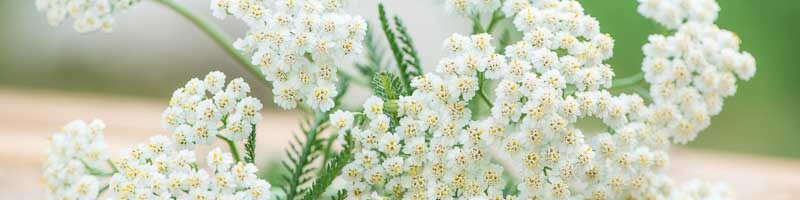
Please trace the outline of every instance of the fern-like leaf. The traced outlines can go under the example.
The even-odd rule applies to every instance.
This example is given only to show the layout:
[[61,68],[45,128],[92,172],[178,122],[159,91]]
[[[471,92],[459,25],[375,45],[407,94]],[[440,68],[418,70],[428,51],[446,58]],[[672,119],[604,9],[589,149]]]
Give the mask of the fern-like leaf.
[[401,96],[406,95],[402,87],[402,81],[396,75],[386,72],[382,72],[375,75],[372,79],[370,83],[376,96],[381,97],[385,101],[393,100],[397,99]]
[[383,31],[386,37],[388,43],[396,62],[400,76],[403,90],[407,92],[411,91],[410,82],[410,78],[407,70],[408,66],[404,61],[404,55],[397,42],[397,38],[396,33],[392,29],[389,20],[386,15],[385,9],[383,4],[378,4],[379,17]]
[[344,190],[339,190],[335,195],[331,197],[331,200],[342,200],[346,199],[347,195],[347,192]]
[[407,31],[407,29],[400,18],[396,15],[394,18],[395,25],[395,29],[399,34],[398,38],[403,46],[402,47],[403,52],[405,56],[404,61],[407,66],[409,65],[414,67],[416,75],[422,74],[421,62],[420,61],[417,50],[414,46],[412,38]]
[[350,163],[353,158],[353,152],[354,144],[353,139],[349,133],[344,136],[346,144],[343,144],[343,149],[336,154],[332,157],[330,159],[318,173],[318,178],[314,182],[308,191],[303,199],[306,200],[314,200],[319,198],[331,184],[335,178],[339,176],[343,167],[349,163]]
[[[289,173],[284,177],[286,184],[279,186],[284,193],[287,200],[294,200],[304,196],[310,190],[305,187],[315,179],[313,172],[318,169],[311,165],[322,155],[324,139],[320,139],[319,136],[327,127],[326,123],[329,118],[329,112],[314,113],[314,120],[306,118],[300,126],[304,137],[302,141],[298,134],[294,134],[294,142],[290,142],[290,148],[286,150],[287,159],[289,162],[283,161],[282,165],[286,168]],[[340,81],[337,87],[340,91],[334,99],[336,105],[340,105],[341,98],[345,95],[349,88],[347,77],[340,75]],[[279,200],[282,197],[278,196]],[[335,108],[330,110],[337,110]]]
[[244,158],[245,162],[250,163],[255,163],[255,155],[256,135],[256,128],[257,127],[253,126],[252,130],[244,146],[245,148],[245,156]]
[[287,170],[290,173],[285,177],[286,185],[281,187],[285,195],[285,199],[289,200],[293,200],[301,196],[306,192],[306,188],[301,188],[301,186],[309,183],[312,175],[309,173],[315,169],[311,165],[318,156],[317,155],[316,151],[320,149],[314,147],[318,145],[318,134],[324,130],[323,124],[328,120],[328,113],[317,113],[312,123],[308,120],[304,125],[300,125],[306,140],[302,140],[298,137],[295,137],[295,141],[290,145],[290,149],[286,151],[287,158],[289,162],[284,161],[282,164]]

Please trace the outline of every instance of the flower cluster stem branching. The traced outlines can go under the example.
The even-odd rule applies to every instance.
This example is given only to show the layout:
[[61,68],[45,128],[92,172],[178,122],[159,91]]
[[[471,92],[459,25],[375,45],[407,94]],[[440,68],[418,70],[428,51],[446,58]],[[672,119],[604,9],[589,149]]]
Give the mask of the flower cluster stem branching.
[[472,20],[473,24],[473,34],[485,33],[492,34],[494,29],[499,22],[503,19],[505,18],[505,17],[500,9],[498,8],[492,12],[492,16],[491,16],[489,24],[485,27],[481,24],[481,19],[480,15],[474,15],[471,20]]
[[107,160],[107,162],[110,166],[112,170],[111,172],[107,172],[102,170],[103,169],[98,169],[91,166],[86,162],[83,160],[81,160],[81,162],[84,166],[84,167],[88,172],[90,175],[102,177],[106,177],[111,176],[118,172],[117,168],[114,166],[110,160]]
[[[217,137],[218,138],[226,142],[227,143],[230,150],[235,163],[238,163],[240,160],[240,156],[237,148],[235,142],[224,136],[218,134]],[[256,128],[254,127],[253,127],[254,129]]]
[[494,11],[493,11],[491,20],[490,21],[490,22],[485,30],[488,33],[492,33],[498,22],[504,18],[504,16],[499,8]]
[[494,107],[493,104],[485,93],[484,87],[483,86],[486,81],[484,77],[484,75],[481,71],[481,73],[478,73],[478,78],[479,82],[478,89],[478,93],[482,100],[487,104],[490,109],[493,107]]
[[207,35],[220,47],[228,54],[232,57],[243,67],[265,84],[268,83],[260,71],[259,67],[252,64],[249,58],[242,54],[232,45],[233,43],[229,36],[218,27],[194,14],[189,9],[173,0],[153,0],[167,7],[179,14],[194,24],[199,29]]

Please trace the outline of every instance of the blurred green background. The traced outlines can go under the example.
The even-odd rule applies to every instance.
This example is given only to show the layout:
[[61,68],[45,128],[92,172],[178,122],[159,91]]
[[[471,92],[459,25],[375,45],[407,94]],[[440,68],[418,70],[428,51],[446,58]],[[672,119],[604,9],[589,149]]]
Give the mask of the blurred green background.
[[[118,17],[114,33],[82,35],[75,33],[68,23],[55,28],[47,25],[44,14],[36,12],[31,1],[0,1],[0,43],[4,44],[0,52],[0,87],[58,90],[152,97],[162,99],[168,98],[172,90],[190,78],[200,76],[213,68],[225,71],[230,77],[241,76],[252,80],[253,76],[248,75],[201,33],[178,16],[152,3],[143,3],[129,12]],[[723,112],[712,120],[712,126],[701,134],[690,146],[699,148],[800,158],[800,120],[800,108],[793,103],[800,102],[799,68],[793,64],[798,58],[796,48],[800,47],[800,29],[797,25],[800,18],[800,1],[780,0],[767,1],[745,0],[720,0],[721,11],[718,22],[720,27],[736,32],[742,40],[742,49],[751,52],[757,59],[757,75],[748,82],[739,82],[737,96],[726,99]],[[610,62],[619,78],[637,73],[642,59],[641,47],[649,34],[658,32],[656,24],[636,14],[636,0],[581,0],[587,12],[600,20],[603,32],[609,33],[616,39],[615,56]],[[454,31],[425,35],[429,29],[412,8],[394,10],[407,22],[412,35],[418,38],[425,63],[432,64],[439,54],[438,45],[443,38],[457,30],[465,34],[469,27],[466,19],[447,17],[457,22],[444,24]],[[365,18],[374,22],[374,1],[360,1],[351,7],[366,13]],[[229,20],[221,23],[225,29],[236,35],[242,32],[243,25]],[[256,95],[271,106],[266,86],[258,86]],[[206,15],[207,3],[191,2],[193,9]],[[440,13],[441,6],[431,2],[421,5],[434,13]],[[397,0],[393,4],[407,3]],[[429,42],[433,48],[425,48]]]

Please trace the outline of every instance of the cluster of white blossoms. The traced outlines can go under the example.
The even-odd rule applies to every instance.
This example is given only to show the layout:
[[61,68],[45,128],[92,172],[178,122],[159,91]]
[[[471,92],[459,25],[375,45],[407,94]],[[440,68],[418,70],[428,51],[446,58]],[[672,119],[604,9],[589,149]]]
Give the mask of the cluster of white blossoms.
[[376,96],[369,98],[364,105],[365,124],[354,125],[354,113],[339,110],[331,116],[331,125],[342,133],[350,133],[356,141],[355,160],[343,168],[342,176],[346,183],[344,187],[348,192],[348,198],[357,199],[364,199],[374,192],[384,192],[380,196],[390,196],[396,199],[450,199],[454,197],[480,197],[487,192],[491,194],[502,194],[505,182],[501,180],[502,168],[491,163],[483,143],[478,142],[493,124],[482,121],[471,121],[471,112],[467,106],[467,102],[476,96],[479,89],[479,75],[485,73],[501,74],[500,70],[506,69],[505,57],[495,54],[490,35],[482,34],[469,37],[454,35],[447,40],[444,47],[449,50],[449,56],[441,61],[436,69],[440,75],[430,73],[413,79],[412,84],[416,89],[411,95],[387,102]]
[[351,16],[343,11],[345,0],[212,0],[211,9],[216,17],[222,18],[229,14],[242,20],[250,27],[244,38],[237,39],[234,46],[245,53],[251,55],[253,64],[259,66],[266,79],[273,82],[274,102],[284,109],[294,109],[299,102],[304,102],[314,110],[327,111],[334,107],[333,99],[338,93],[336,86],[338,66],[346,63],[362,53],[362,42],[366,33],[366,22],[359,16]]
[[501,0],[445,0],[445,7],[447,12],[457,14],[463,16],[472,17],[478,15],[486,15],[491,16],[492,13],[501,6],[502,2]]
[[50,145],[47,151],[47,157],[44,166],[42,181],[45,185],[45,197],[48,199],[95,199],[101,187],[101,180],[93,176],[87,168],[98,169],[105,169],[106,160],[108,159],[108,148],[104,140],[103,131],[105,127],[104,123],[99,120],[95,120],[88,124],[83,121],[77,120],[68,124],[50,138]]
[[240,141],[246,139],[254,130],[255,126],[262,118],[260,111],[263,106],[259,100],[248,95],[251,87],[241,78],[234,79],[226,85],[226,77],[222,72],[214,71],[206,75],[204,79],[193,78],[183,87],[176,90],[170,100],[169,107],[162,113],[162,123],[165,128],[173,133],[173,137],[178,149],[192,149],[197,145],[209,145],[216,141],[218,134],[233,141]]
[[[232,80],[225,88],[225,75],[216,71],[208,74],[203,80],[194,78],[182,88],[176,90],[170,102],[170,106],[163,114],[163,122],[165,127],[174,133],[171,138],[161,135],[151,137],[149,143],[139,144],[123,151],[123,155],[118,159],[111,159],[108,154],[108,148],[104,142],[103,130],[105,126],[101,121],[96,120],[89,124],[82,121],[73,121],[52,137],[42,179],[46,186],[46,199],[96,199],[102,196],[99,193],[109,188],[112,192],[108,199],[215,199],[250,200],[271,199],[270,184],[256,176],[257,168],[252,163],[236,162],[231,154],[222,152],[220,148],[216,148],[209,152],[206,162],[207,169],[199,168],[195,157],[194,144],[210,144],[215,141],[218,134],[234,141],[238,141],[254,133],[253,127],[261,118],[259,111],[263,105],[256,99],[248,96],[249,87],[241,78]],[[207,93],[213,94],[213,97],[206,97]],[[104,167],[107,163],[111,167]]]
[[47,19],[51,26],[56,26],[70,18],[74,18],[73,26],[75,30],[81,33],[93,32],[99,30],[106,32],[111,32],[114,21],[114,15],[124,12],[130,7],[141,0],[36,0],[36,6],[38,10],[46,13]]
[[[651,84],[650,93],[654,101],[656,109],[661,115],[659,120],[655,123],[662,124],[666,131],[676,133],[672,139],[677,143],[684,143],[694,140],[698,133],[709,126],[711,117],[720,113],[724,98],[735,94],[737,78],[743,80],[748,80],[754,76],[756,69],[755,60],[751,54],[739,50],[740,41],[735,33],[721,29],[713,24],[713,20],[689,18],[686,22],[679,25],[675,33],[668,36],[655,34],[649,37],[649,42],[643,46],[645,57],[642,67],[646,81]],[[718,9],[703,10],[702,15],[712,15],[716,17]]]
[[[331,125],[342,133],[350,133],[358,145],[353,162],[343,168],[343,177],[350,198],[363,198],[372,193],[383,192],[377,195],[408,199],[500,199],[507,198],[540,199],[590,198],[601,199],[616,199],[632,196],[653,196],[664,195],[656,187],[666,178],[659,174],[669,160],[663,150],[668,143],[667,136],[648,133],[647,125],[637,120],[645,118],[637,113],[645,108],[643,99],[633,95],[611,96],[608,92],[599,90],[581,91],[574,95],[564,96],[565,82],[559,72],[551,70],[539,73],[527,64],[517,64],[494,52],[490,37],[487,33],[468,37],[453,35],[444,44],[450,55],[439,63],[436,74],[428,74],[414,79],[413,85],[416,89],[411,96],[400,97],[396,102],[385,102],[379,97],[370,97],[363,106],[366,120],[359,125],[354,124],[356,114],[339,110],[331,116]],[[500,80],[495,88],[496,98],[491,117],[472,121],[472,112],[466,105],[480,90],[479,77]],[[615,132],[598,134],[589,141],[573,123],[584,117],[599,117]],[[507,171],[519,179],[518,196],[503,196]],[[510,159],[510,168],[506,168],[493,161],[493,157]],[[396,107],[396,111],[389,111],[390,107]]]
[[638,12],[643,16],[651,19],[670,29],[674,29],[689,21],[693,21],[703,23],[712,23],[716,20],[720,8],[716,1],[717,0],[638,0],[639,4],[638,8]]
[[576,1],[542,0],[530,5],[527,0],[508,0],[502,8],[507,16],[516,16],[513,20],[515,27],[524,34],[523,39],[505,49],[506,56],[510,57],[512,65],[522,65],[527,69],[533,68],[537,72],[548,78],[553,78],[552,84],[557,89],[564,89],[566,83],[575,85],[579,91],[592,90],[610,87],[614,73],[609,65],[603,64],[603,61],[609,59],[613,54],[614,41],[610,36],[599,32],[599,22],[593,17],[584,14],[582,6]]
[[180,150],[172,143],[170,139],[162,135],[150,137],[150,142],[146,144],[140,144],[124,151],[124,155],[113,163],[120,172],[114,174],[111,178],[109,186],[112,198],[121,200],[130,199],[218,199],[259,200],[270,199],[272,195],[270,191],[271,185],[264,180],[258,179],[255,173],[257,169],[255,165],[248,163],[234,163],[231,154],[222,152],[218,147],[209,152],[206,162],[208,169],[199,168],[196,163],[195,152],[190,150]]
[[[702,63],[713,72],[706,83],[694,68],[684,74],[646,71],[647,81],[653,83],[653,103],[648,105],[640,95],[614,94],[607,92],[614,74],[610,67],[602,62],[612,57],[613,38],[600,32],[597,20],[583,13],[581,5],[575,1],[542,0],[531,3],[526,0],[508,0],[503,7],[506,16],[515,16],[514,26],[525,35],[521,41],[506,48],[505,55],[495,54],[490,35],[482,34],[467,37],[455,35],[446,40],[445,47],[449,54],[436,67],[436,74],[430,73],[412,80],[413,94],[386,102],[378,97],[371,97],[364,105],[365,120],[358,120],[361,114],[338,110],[331,117],[331,125],[343,134],[351,134],[356,142],[355,160],[343,168],[342,177],[350,198],[359,199],[369,198],[373,195],[407,199],[699,199],[727,198],[730,193],[722,187],[693,183],[679,189],[665,173],[669,160],[667,151],[672,142],[682,143],[688,141],[686,131],[691,130],[694,134],[708,124],[709,113],[719,113],[719,107],[705,106],[706,96],[721,97],[731,95],[731,85],[735,74],[744,79],[754,74],[754,61],[748,53],[737,53],[738,41],[732,43],[729,32],[716,31],[713,37],[704,32],[678,31],[702,35],[687,38],[696,45],[682,47],[710,57],[694,57],[685,59]],[[470,100],[479,101],[475,96],[482,93],[481,80],[497,80],[490,116],[475,120],[467,104]],[[603,133],[585,133],[577,127],[577,121],[587,118],[598,118],[609,128]],[[694,88],[694,96],[663,94],[665,84],[676,88]],[[517,178],[517,195],[503,194],[506,178]],[[688,57],[688,53],[671,53],[661,59],[669,63]],[[716,112],[689,113],[683,112],[687,109],[709,108]],[[649,44],[644,50],[649,54],[656,45]],[[673,72],[673,65],[663,65],[664,69]],[[676,74],[690,77],[678,81]],[[715,67],[717,63],[727,63],[726,67]],[[681,48],[669,46],[669,50]]]

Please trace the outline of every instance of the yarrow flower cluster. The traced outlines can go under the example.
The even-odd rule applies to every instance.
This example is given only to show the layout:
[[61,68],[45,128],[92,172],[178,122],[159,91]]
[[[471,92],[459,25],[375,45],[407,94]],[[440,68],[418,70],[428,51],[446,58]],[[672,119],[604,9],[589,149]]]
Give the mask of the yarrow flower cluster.
[[[509,17],[515,30],[523,34],[520,41],[496,49],[491,33],[477,33],[467,37],[455,33],[444,41],[445,55],[430,73],[400,71],[403,81],[384,71],[373,77],[375,95],[368,98],[359,112],[337,110],[327,117],[315,115],[314,123],[307,128],[306,143],[298,139],[288,153],[290,162],[283,163],[292,175],[283,189],[287,198],[317,198],[325,195],[336,178],[346,193],[336,192],[337,199],[507,199],[731,199],[731,193],[724,185],[693,181],[679,187],[667,174],[670,145],[690,142],[710,124],[710,119],[721,112],[724,98],[736,94],[736,81],[752,79],[756,70],[753,56],[739,49],[741,41],[735,34],[714,25],[720,6],[713,0],[639,0],[639,13],[670,29],[668,35],[651,35],[642,49],[645,56],[635,87],[643,80],[650,85],[650,91],[631,94],[609,92],[627,85],[613,82],[614,70],[604,62],[613,56],[614,38],[600,31],[600,25],[576,0],[445,0],[446,11],[474,18],[475,32],[490,31],[499,18]],[[162,113],[162,124],[173,136],[153,136],[149,142],[126,149],[120,159],[110,159],[103,138],[104,123],[73,121],[52,137],[43,177],[47,199],[96,199],[108,188],[112,199],[271,199],[270,184],[254,175],[255,127],[261,118],[262,103],[249,95],[250,87],[241,77],[226,83],[226,75],[215,70],[201,79],[195,78],[173,92],[168,108]],[[249,56],[267,80],[272,82],[275,103],[285,109],[296,108],[302,101],[314,111],[325,114],[335,106],[339,68],[361,54],[367,26],[363,19],[343,12],[344,0],[211,0],[211,10],[216,18],[234,17],[245,22],[250,30],[232,46]],[[139,0],[36,0],[37,5],[54,25],[72,16],[79,33],[110,29],[114,14],[123,11]],[[402,36],[389,39],[401,70],[406,56],[417,57],[405,28],[397,23]],[[198,166],[194,150],[197,145],[211,145],[219,138],[229,143],[232,155],[216,148],[207,154],[205,168]],[[320,139],[317,133],[330,126],[339,136],[345,150],[336,154],[329,152],[333,141]],[[308,189],[302,186],[311,181],[310,167],[320,153],[326,154],[318,177]],[[595,134],[580,129],[581,121],[598,119],[606,129]],[[245,161],[240,163],[236,143],[247,139]],[[492,20],[485,31],[480,27],[479,16],[491,13]],[[381,65],[376,46],[370,48],[370,60]],[[381,17],[387,36],[393,37],[381,5]],[[398,48],[394,39],[411,47]],[[484,113],[481,108],[484,103],[490,109]]]
[[80,33],[86,33],[101,30],[105,32],[110,32],[114,23],[114,15],[125,12],[129,8],[141,0],[36,0],[36,6],[38,10],[46,13],[47,19],[51,26],[56,26],[70,18],[74,19],[73,25],[74,29]]
[[474,97],[479,88],[478,75],[484,73],[496,74],[505,67],[505,58],[495,53],[488,33],[469,37],[454,35],[447,40],[445,48],[449,50],[450,55],[439,63],[437,70],[444,77],[431,73],[415,78],[411,84],[417,88],[412,95],[387,102],[376,96],[370,97],[364,105],[364,113],[366,119],[364,127],[353,124],[353,113],[342,111],[334,113],[331,117],[332,126],[342,132],[351,134],[360,148],[355,153],[355,160],[343,168],[343,178],[347,182],[345,188],[349,191],[348,198],[362,199],[374,191],[384,191],[385,195],[397,198],[420,199],[447,199],[456,196],[456,189],[468,190],[471,196],[487,190],[486,184],[490,184],[489,193],[500,193],[505,183],[501,181],[502,169],[490,163],[484,148],[472,142],[472,138],[461,133],[468,131],[466,126],[489,126],[489,124],[470,121],[471,112],[467,107],[467,101]]
[[[615,199],[643,198],[648,199],[706,199],[722,197],[729,193],[721,187],[692,184],[679,189],[664,172],[669,162],[667,151],[671,142],[685,143],[688,129],[695,134],[708,124],[708,112],[685,114],[691,117],[681,121],[679,106],[698,109],[706,107],[700,91],[690,98],[677,98],[672,94],[657,95],[659,84],[653,86],[653,103],[648,105],[641,96],[625,94],[613,95],[604,89],[610,88],[614,72],[603,62],[612,56],[613,38],[599,32],[599,22],[585,14],[577,1],[545,1],[509,0],[503,7],[506,16],[514,16],[514,26],[524,34],[523,40],[506,48],[505,56],[494,53],[490,35],[482,34],[466,37],[455,35],[446,40],[445,47],[449,54],[436,67],[437,74],[427,74],[412,81],[415,90],[412,95],[389,101],[373,96],[364,104],[365,121],[357,120],[361,113],[338,111],[331,116],[331,123],[343,134],[351,134],[356,140],[355,160],[343,168],[343,177],[350,198],[368,198],[370,194],[405,199]],[[685,59],[701,62],[715,73],[703,90],[715,97],[731,96],[730,87],[719,83],[727,81],[732,84],[734,71],[745,80],[754,74],[754,61],[749,54],[736,52],[739,43],[730,43],[728,32],[716,31],[712,36],[706,35],[687,37],[698,44],[683,45],[685,50],[699,49],[710,58]],[[495,98],[490,117],[473,121],[471,111],[466,106],[481,90],[482,78],[499,81],[494,89]],[[584,133],[575,124],[583,118],[599,118],[609,128],[607,133]],[[656,79],[678,85],[673,73],[649,72],[645,69],[648,82]],[[506,172],[518,179],[518,195],[504,195]],[[681,86],[701,85],[694,69],[685,73],[688,78]],[[683,59],[684,53],[671,52],[662,58],[668,62]],[[644,49],[649,56],[654,46],[649,44]],[[671,70],[673,65],[663,65],[662,69]],[[724,62],[726,67],[714,67]]]
[[266,79],[273,82],[274,102],[284,109],[294,109],[299,102],[304,102],[315,110],[326,111],[334,107],[333,99],[338,93],[336,86],[338,66],[360,55],[363,47],[362,42],[366,33],[366,22],[359,16],[353,16],[343,12],[344,0],[212,0],[211,9],[215,16],[223,18],[228,14],[242,20],[249,26],[249,30],[243,38],[237,39],[234,46],[245,53],[251,55],[253,64],[259,66]]
[[162,113],[162,125],[173,134],[175,143],[179,149],[192,149],[197,145],[210,145],[216,140],[218,135],[234,141],[241,141],[248,137],[254,130],[255,126],[262,118],[260,111],[263,106],[259,100],[248,95],[251,87],[241,78],[234,79],[226,85],[226,76],[221,72],[215,71],[208,74],[201,80],[196,78],[192,79],[183,87],[176,90],[170,100],[169,107]]
[[[737,78],[743,80],[748,80],[754,76],[756,69],[755,60],[751,54],[739,50],[740,40],[733,32],[721,29],[713,24],[715,17],[708,19],[704,18],[698,19],[689,17],[686,22],[677,25],[677,31],[672,35],[650,35],[648,43],[643,46],[645,57],[642,68],[646,81],[651,84],[650,93],[654,100],[659,119],[653,123],[662,124],[666,131],[676,133],[673,139],[678,143],[686,143],[695,139],[697,133],[709,126],[711,117],[720,113],[724,98],[735,94]],[[695,15],[716,16],[719,9],[705,9]],[[643,3],[640,7],[641,15],[648,16],[659,11],[642,10]],[[676,1],[664,1],[679,5],[689,4]],[[709,4],[717,5],[713,0]]]
[[572,84],[580,91],[609,88],[614,74],[609,65],[602,63],[613,56],[614,41],[610,36],[599,32],[599,22],[593,17],[584,14],[583,9],[577,1],[565,1],[545,0],[530,4],[526,4],[527,0],[511,0],[504,3],[503,9],[507,16],[516,16],[513,20],[515,27],[524,34],[523,39],[505,49],[506,56],[510,57],[512,65],[522,65],[526,70],[532,68],[545,78],[552,78],[557,89],[564,89],[565,84]]
[[637,11],[643,16],[649,18],[670,29],[675,29],[688,21],[692,21],[702,23],[712,24],[716,19],[720,10],[719,6],[715,0],[638,0],[639,4]]
[[150,142],[146,144],[140,144],[124,151],[123,157],[113,162],[120,171],[111,177],[109,189],[115,199],[226,199],[249,200],[261,200],[270,199],[272,195],[270,191],[271,185],[265,181],[257,178],[255,174],[257,170],[255,165],[248,163],[234,163],[231,154],[222,152],[219,148],[215,148],[208,154],[206,162],[208,169],[198,168],[194,151],[177,149],[168,137],[160,135],[149,138]]
[[445,8],[447,12],[457,14],[463,16],[472,17],[478,15],[491,15],[495,10],[501,6],[501,0],[445,0]]
[[77,120],[70,123],[63,127],[60,132],[53,135],[50,139],[50,144],[47,154],[47,158],[44,164],[44,169],[42,180],[45,185],[45,197],[48,199],[92,199],[96,198],[103,182],[91,174],[92,172],[86,168],[98,169],[102,169],[108,158],[108,148],[104,140],[104,132],[105,126],[103,122],[99,120],[95,120],[88,124],[83,121]]
[[[165,127],[174,133],[172,139],[162,135],[151,137],[149,143],[139,144],[124,151],[120,159],[109,159],[108,149],[103,140],[103,130],[105,126],[102,121],[96,120],[89,124],[82,121],[74,121],[53,136],[45,165],[43,180],[47,189],[47,199],[96,199],[100,197],[101,188],[109,188],[111,192],[110,199],[225,199],[248,200],[271,199],[270,184],[256,176],[257,169],[255,164],[240,162],[229,153],[223,153],[220,148],[213,149],[206,158],[207,170],[198,167],[193,146],[197,144],[213,144],[217,134],[233,141],[239,141],[253,133],[253,127],[261,118],[259,112],[262,106],[257,99],[247,96],[250,87],[240,78],[235,79],[225,86],[225,75],[216,71],[210,73],[202,80],[195,78],[175,92],[168,109],[164,112],[163,121]],[[213,97],[206,97],[207,93],[213,94]],[[107,163],[111,167],[103,167]]]

